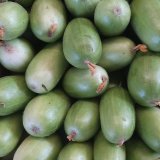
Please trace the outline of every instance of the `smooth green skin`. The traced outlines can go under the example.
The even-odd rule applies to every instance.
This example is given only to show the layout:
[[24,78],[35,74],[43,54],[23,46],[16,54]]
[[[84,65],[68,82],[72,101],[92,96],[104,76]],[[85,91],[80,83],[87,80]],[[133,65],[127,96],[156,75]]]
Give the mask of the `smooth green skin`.
[[94,13],[95,8],[98,3],[101,0],[82,0],[84,1],[80,0],[65,0],[65,2],[66,6],[70,13],[76,17],[89,17],[93,15]]
[[59,90],[54,90],[56,91],[52,91],[46,94],[40,95],[32,99],[27,105],[24,111],[23,118],[23,125],[25,129],[30,135],[38,137],[45,137],[50,135],[54,133],[58,130],[62,123],[69,109],[70,104],[70,100],[65,93]]
[[[109,78],[107,73],[102,67],[98,66],[96,66],[95,74],[92,75],[89,69],[81,69],[75,68],[73,67],[68,70],[64,76],[62,84],[64,89],[67,93],[69,95],[72,97],[79,98],[90,98],[95,97],[103,93],[107,88],[109,82]],[[99,86],[102,82],[102,77],[106,77],[107,78],[107,82],[105,86],[101,92],[97,93],[96,91]]]
[[129,23],[130,22],[131,12],[129,4],[124,0],[101,0],[98,4],[95,10],[94,19],[95,24],[101,33],[102,34],[105,36],[113,36],[120,35],[125,30]]
[[30,7],[34,1],[35,0],[13,0],[18,3],[24,7]]
[[138,132],[140,136],[143,140],[148,146],[149,147],[156,152],[159,152],[160,154],[160,129],[159,125],[160,121],[160,112],[159,108],[154,107],[152,108],[146,108],[141,107],[137,108],[136,112],[137,120],[136,118],[137,132]]
[[57,159],[58,160],[67,160],[65,159],[70,160],[93,160],[93,158],[92,153],[93,155],[92,147],[89,143],[83,142],[84,143],[71,142],[73,143],[69,143],[66,145],[64,147],[61,151]]
[[98,64],[104,68],[109,72],[114,71],[121,69],[130,64],[133,59],[135,55],[136,54],[132,51],[135,46],[135,45],[133,41],[126,37],[117,37],[113,38],[107,39],[102,42],[102,55],[100,60]]
[[33,58],[26,71],[25,77],[28,88],[37,93],[46,93],[52,90],[57,84],[61,78],[68,66],[68,64],[64,56],[61,43],[55,43],[57,44],[52,44],[48,45],[44,48]]
[[144,53],[140,51],[136,52],[136,54],[135,58],[137,58],[143,56],[156,56],[154,55],[159,56],[160,56],[160,52],[155,52],[148,50],[150,51],[145,52],[145,55]]
[[91,62],[95,64],[100,60],[102,50],[102,46],[100,37],[96,29],[91,21],[85,18],[75,18],[68,24],[64,33],[63,40],[63,49],[65,57],[69,63],[75,67],[80,68],[87,68],[87,66],[85,63],[86,60]]
[[34,50],[31,44],[27,40],[20,38],[18,38],[13,40],[7,41],[5,41],[3,45],[0,46],[0,63],[6,68],[11,71],[18,72],[25,72],[28,65],[34,56]]
[[71,132],[76,132],[76,136],[72,139],[72,141],[81,142],[86,141],[93,137],[98,130],[99,128],[99,110],[97,102],[96,102],[93,100],[78,100],[73,104],[69,110],[65,119],[64,124],[65,131],[67,135],[71,135],[73,133]]
[[15,75],[13,76],[7,76],[0,78],[0,116],[4,116],[9,115],[19,110],[24,109],[25,106],[31,99],[35,94],[28,89],[26,85],[24,76],[19,75]]
[[160,27],[159,29],[160,24],[159,20],[160,14],[159,9],[160,11],[160,1],[156,0],[147,1],[146,3],[146,0],[133,0],[131,4],[131,8],[132,14],[131,23],[133,28],[137,35],[141,40],[144,43],[148,46],[150,50],[155,51],[160,51]]
[[55,134],[45,138],[39,138],[30,136],[25,139],[20,145],[14,155],[14,156],[13,160],[57,160],[57,157],[62,147],[62,142],[59,136]]
[[[59,0],[35,0],[32,6],[30,16],[30,23],[32,31],[37,38],[45,42],[54,42],[61,38],[66,27],[66,12],[63,3]],[[49,29],[50,29],[52,25],[54,25],[57,24],[55,32],[50,36],[48,36]]]
[[0,27],[4,27],[4,35],[0,40],[11,40],[16,38],[22,35],[25,31],[27,29],[29,18],[27,11],[20,5],[18,3],[7,1],[9,2],[0,3],[0,18],[1,22],[0,23]]
[[148,55],[145,56],[137,57],[133,62],[130,67],[128,75],[128,81],[127,79],[128,87],[129,91],[133,99],[140,105],[147,107],[151,107],[156,106],[155,102],[160,101],[160,97],[159,93],[160,89],[160,83],[159,79],[160,75],[160,69],[159,71],[160,65],[160,56]]
[[135,127],[135,112],[134,105],[129,95],[129,94],[124,88],[120,87],[115,87],[110,89],[102,96],[102,97],[100,101],[100,119],[102,131],[104,135],[105,138],[110,142],[116,144],[121,144],[123,141],[123,143],[129,139],[132,135],[134,131]]
[[127,158],[125,159],[130,160],[159,160],[160,158],[160,154],[155,152],[146,146],[146,144],[141,140],[137,138],[133,138],[127,142],[126,147]]
[[119,146],[111,143],[106,140],[101,131],[100,131],[96,137],[94,141],[94,160],[126,160],[126,154],[125,147],[123,146]]
[[13,115],[2,117],[0,117],[0,149],[1,147],[0,152],[0,157],[3,157],[7,155],[12,151],[14,150],[18,143],[21,137],[23,129],[22,122],[21,118],[22,118],[20,114],[11,114]]

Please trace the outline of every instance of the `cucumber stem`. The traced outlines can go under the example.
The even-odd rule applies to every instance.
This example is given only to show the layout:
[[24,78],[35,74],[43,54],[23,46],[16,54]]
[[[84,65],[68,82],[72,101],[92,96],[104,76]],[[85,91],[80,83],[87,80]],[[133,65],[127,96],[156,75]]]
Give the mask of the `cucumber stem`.
[[102,92],[102,91],[106,85],[107,83],[108,78],[103,76],[102,77],[102,82],[98,87],[96,91],[96,93],[98,93]]
[[48,37],[52,37],[53,33],[55,32],[57,28],[57,24],[52,24],[49,29],[48,33]]
[[4,36],[5,30],[4,32],[4,27],[0,27],[0,40],[2,40]]
[[70,141],[72,141],[76,135],[76,132],[74,131],[72,131],[70,135],[67,136],[67,139]]
[[160,101],[158,101],[154,102],[155,105],[159,107],[160,107]]
[[88,67],[90,71],[92,76],[94,75],[96,69],[96,65],[87,60],[83,63],[87,64]]
[[139,44],[133,48],[133,51],[138,52],[136,51],[140,51],[144,53],[148,52],[147,46],[144,44]]

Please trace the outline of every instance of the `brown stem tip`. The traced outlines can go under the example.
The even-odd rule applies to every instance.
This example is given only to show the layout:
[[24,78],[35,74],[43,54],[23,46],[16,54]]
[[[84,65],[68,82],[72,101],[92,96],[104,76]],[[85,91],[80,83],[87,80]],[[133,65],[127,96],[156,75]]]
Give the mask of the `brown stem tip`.
[[96,91],[96,93],[98,93],[102,92],[102,91],[105,87],[107,83],[108,78],[103,76],[102,78],[102,82],[98,87]]
[[83,63],[87,64],[88,67],[90,71],[92,76],[94,75],[96,69],[96,65],[87,60]]
[[148,52],[147,46],[143,44],[139,44],[133,48],[134,53],[135,52],[140,51],[144,53]]
[[69,141],[73,141],[74,137],[76,136],[76,132],[74,131],[72,131],[70,135],[67,136],[67,138]]
[[5,30],[4,32],[4,27],[0,27],[0,40],[2,40],[4,36]]
[[49,29],[48,33],[48,37],[52,37],[52,36],[56,30],[57,28],[57,24],[52,24]]
[[158,101],[154,102],[155,105],[159,107],[160,107],[160,101]]

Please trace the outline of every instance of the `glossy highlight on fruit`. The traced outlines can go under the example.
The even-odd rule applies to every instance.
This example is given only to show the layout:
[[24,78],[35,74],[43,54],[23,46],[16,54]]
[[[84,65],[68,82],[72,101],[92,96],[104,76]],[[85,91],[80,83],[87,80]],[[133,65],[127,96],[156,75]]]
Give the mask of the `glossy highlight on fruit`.
[[63,50],[65,57],[70,64],[75,67],[83,69],[87,67],[85,63],[85,61],[89,61],[92,63],[97,64],[100,59],[102,50],[102,46],[100,37],[95,27],[91,21],[89,19],[85,18],[76,18],[69,22],[65,30],[63,38]]
[[65,146],[64,147],[61,151],[57,159],[58,160],[74,160],[72,159],[81,160],[93,160],[93,156],[92,155],[93,153],[91,144],[90,144],[86,142],[80,143],[79,143],[74,142],[70,143]]
[[69,95],[72,97],[79,98],[90,98],[95,97],[103,93],[107,88],[109,82],[109,78],[107,73],[106,70],[99,66],[88,63],[89,69],[80,69],[72,67],[65,73],[63,80],[63,87],[64,89],[67,93]]
[[66,12],[63,3],[59,0],[35,0],[32,6],[30,16],[30,22],[32,31],[37,38],[45,42],[54,42],[61,38],[62,35],[66,26]]
[[95,8],[98,3],[101,0],[84,0],[86,1],[78,0],[65,0],[65,3],[67,8],[71,14],[77,17],[89,17],[93,15],[94,13]]
[[67,137],[68,140],[71,141],[81,142],[86,141],[92,138],[98,130],[99,128],[99,112],[98,103],[94,100],[78,100],[72,105],[67,114],[65,119],[64,124],[65,131],[68,136]]
[[11,40],[16,38],[20,36],[24,33],[27,28],[29,20],[29,16],[27,12],[22,6],[15,2],[12,2],[8,1],[6,2],[0,3],[0,40]]
[[60,138],[57,134],[54,134],[50,136],[45,138],[40,138],[29,136],[22,142],[16,151],[14,155],[13,160],[37,160],[35,159],[42,160],[56,160],[59,153],[62,147],[62,142]]
[[159,71],[160,63],[160,57],[156,55],[147,55],[145,56],[141,56],[136,58],[131,65],[129,71],[127,80],[129,93],[130,93],[135,102],[142,106],[149,107],[159,106],[160,97],[159,93],[160,87],[160,79],[159,81],[160,73],[160,69]]
[[11,76],[7,76],[0,78],[0,116],[4,116],[9,115],[19,110],[20,110],[24,109],[26,104],[30,101],[35,94],[28,89],[26,84],[24,76],[20,75],[9,75]]
[[62,48],[62,44],[59,42],[53,44],[49,44],[46,46],[41,50],[36,55],[32,60],[27,68],[25,75],[26,83],[29,89],[36,93],[40,93],[40,94],[44,93],[48,93],[50,91],[54,88],[55,88],[57,84],[61,78],[63,74],[68,67],[68,64],[64,56]]
[[160,1],[155,1],[137,0],[133,0],[131,4],[131,8],[132,14],[131,23],[133,28],[135,32],[142,42],[146,44],[149,48],[149,49],[153,51],[158,52],[160,51],[160,33],[159,26],[160,24],[159,20],[160,14]]
[[105,138],[111,143],[117,144],[121,146],[122,145],[129,139],[131,138],[135,129],[135,113],[134,104],[127,90],[121,87],[114,87],[105,92],[105,94],[101,97],[100,104],[100,120],[101,124],[102,132]]
[[130,39],[126,37],[122,36],[117,36],[117,37],[105,39],[106,40],[102,41],[102,55],[100,60],[98,64],[99,65],[105,68],[108,72],[115,71],[121,69],[125,67],[131,63],[136,53],[134,50],[135,46],[134,42]]
[[33,47],[30,42],[25,39],[21,38],[19,38],[12,40],[8,41],[4,41],[0,42],[0,61],[2,65],[6,68],[11,71],[18,72],[25,72],[28,65],[34,56],[35,51],[34,51]]
[[16,148],[17,145],[21,137],[23,129],[22,122],[22,117],[20,113],[16,113],[8,116],[2,117],[0,117],[0,149],[0,157],[3,157],[7,155]]
[[160,153],[160,128],[158,124],[159,124],[160,120],[160,109],[156,107],[150,108],[146,108],[139,106],[138,108],[137,106],[136,114],[137,120],[136,118],[137,126],[137,131],[140,136],[147,146],[156,152]]
[[94,160],[114,160],[112,159],[117,160],[115,159],[125,160],[126,158],[126,153],[125,146],[119,146],[115,144],[113,144],[106,140],[101,131],[100,131],[96,137],[95,136],[94,145]]
[[130,21],[131,13],[130,7],[128,3],[124,0],[101,0],[96,7],[94,16],[94,20],[95,24],[99,30],[102,35],[107,36],[114,36],[119,35],[124,32]]
[[44,137],[49,136],[54,133],[59,129],[63,122],[68,110],[69,110],[70,103],[70,99],[69,98],[63,91],[59,90],[55,90],[46,94],[37,96],[32,99],[27,105],[24,111],[23,116],[23,125],[26,131],[31,135],[37,137]]

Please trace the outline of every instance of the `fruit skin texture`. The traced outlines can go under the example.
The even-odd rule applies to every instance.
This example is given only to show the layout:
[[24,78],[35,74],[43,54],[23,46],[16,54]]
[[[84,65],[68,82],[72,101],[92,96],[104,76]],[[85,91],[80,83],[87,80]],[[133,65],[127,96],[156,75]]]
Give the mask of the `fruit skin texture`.
[[30,136],[25,139],[20,145],[14,155],[14,156],[13,160],[56,160],[59,153],[62,147],[62,142],[59,136],[55,134],[54,134],[50,136],[45,138],[39,138]]
[[58,43],[48,45],[44,48],[33,58],[28,67],[25,75],[26,81],[28,88],[37,93],[46,93],[52,90],[57,84],[61,78],[66,69],[67,69],[68,65],[67,61],[65,59],[63,52],[61,43],[58,42]]
[[12,76],[7,76],[0,78],[0,116],[5,116],[13,113],[24,108],[25,106],[31,99],[35,94],[28,89],[26,85],[24,76],[16,75]]
[[114,36],[119,35],[125,30],[129,23],[130,22],[131,12],[129,4],[124,0],[101,0],[96,7],[94,16],[94,20],[95,24],[101,33],[105,36]]
[[71,140],[74,141],[81,142],[86,141],[93,137],[99,128],[99,110],[97,102],[93,100],[78,100],[73,104],[69,110],[65,119],[64,124],[65,131],[67,135],[71,135],[71,133],[75,132],[76,134],[74,138]]
[[92,63],[97,64],[100,59],[102,50],[102,46],[100,37],[96,29],[91,21],[85,18],[75,18],[69,23],[65,30],[63,38],[63,49],[65,57],[69,63],[75,67],[80,68],[87,68],[87,66],[85,63],[85,61],[89,61]]
[[13,115],[2,117],[0,117],[0,149],[1,147],[0,152],[0,157],[3,157],[7,155],[12,151],[14,150],[20,139],[22,134],[23,128],[21,118],[22,118],[20,114],[11,114]]
[[133,138],[129,140],[126,145],[127,160],[159,160],[160,158],[160,154],[155,152],[149,148],[148,147],[141,139],[137,138]]
[[137,35],[141,40],[144,43],[148,46],[150,50],[158,52],[160,51],[160,30],[159,28],[160,24],[159,20],[160,14],[160,1],[156,0],[157,1],[147,1],[146,3],[146,0],[133,0],[131,4],[132,17],[131,22],[133,28]]
[[130,64],[133,59],[135,55],[134,51],[133,53],[133,47],[134,49],[135,45],[133,41],[126,37],[113,37],[115,38],[110,38],[103,41],[102,44],[102,55],[100,60],[98,64],[99,65],[106,69],[108,72],[115,71],[121,69]]
[[37,38],[45,42],[54,42],[58,40],[62,35],[66,26],[66,12],[62,2],[59,0],[35,0],[32,6],[30,15],[30,19],[31,27],[32,31]]
[[100,101],[100,119],[102,131],[104,136],[108,141],[112,143],[121,145],[131,137],[134,131],[135,127],[135,112],[134,105],[129,95],[129,94],[124,88],[120,87],[114,87],[110,89],[102,96],[102,97]]
[[68,97],[60,90],[55,90],[43,95],[40,95],[32,99],[27,105],[24,111],[23,118],[23,125],[25,129],[30,135],[38,137],[45,137],[50,135],[54,133],[61,125],[66,115],[70,105],[70,101]]
[[93,155],[92,151],[92,147],[89,143],[85,142],[81,143],[71,142],[73,143],[69,143],[66,145],[64,147],[61,151],[57,159],[58,160],[74,160],[72,159],[81,160],[93,160],[92,153]]
[[126,160],[126,158],[125,147],[123,146],[119,146],[111,143],[106,140],[101,131],[100,131],[96,137],[95,136],[94,145],[94,160]]
[[136,121],[137,127],[137,131],[142,139],[148,146],[150,148],[156,152],[159,152],[160,154],[160,129],[159,125],[160,121],[160,109],[155,107],[151,108],[147,108],[139,107],[138,109],[137,107],[136,114],[137,118]]
[[160,79],[159,81],[160,73],[160,69],[159,71],[160,65],[160,57],[158,56],[151,55],[147,55],[145,56],[137,57],[133,62],[130,67],[127,80],[128,85],[128,89],[133,99],[140,105],[147,107],[152,107],[157,105],[157,101],[158,103],[160,101],[160,97],[159,93],[160,89]]
[[[63,87],[64,89],[67,93],[69,95],[72,97],[79,98],[90,98],[95,97],[103,93],[107,88],[109,81],[108,75],[106,71],[101,67],[100,66],[96,66],[96,69],[94,74],[91,74],[90,70],[88,69],[81,69],[75,68],[73,67],[68,70],[65,75],[63,79]],[[103,81],[103,77],[107,78],[106,79],[106,83],[102,91],[98,93],[99,92],[96,92],[99,86]]]
[[0,45],[0,61],[2,65],[6,68],[11,71],[18,72],[25,72],[27,67],[29,63],[32,59],[34,55],[34,50],[31,44],[26,40],[21,38],[18,38],[13,40],[2,42],[2,45]]
[[65,0],[65,2],[66,6],[71,13],[72,14],[77,17],[89,17],[93,15],[94,13],[95,8],[97,4],[100,0],[84,0],[86,1],[78,0]]
[[22,35],[26,29],[28,24],[29,18],[27,11],[20,5],[18,3],[12,2],[2,2],[4,3],[0,3],[0,18],[1,22],[0,24],[0,28],[2,27],[4,31],[4,34],[2,35],[0,35],[0,40],[11,40],[16,38]]

